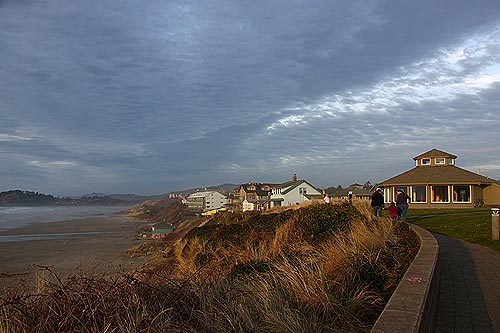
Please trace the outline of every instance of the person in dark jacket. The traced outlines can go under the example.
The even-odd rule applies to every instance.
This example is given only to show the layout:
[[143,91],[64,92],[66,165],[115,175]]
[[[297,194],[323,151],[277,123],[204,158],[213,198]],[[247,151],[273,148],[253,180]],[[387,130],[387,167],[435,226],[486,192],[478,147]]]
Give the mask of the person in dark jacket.
[[406,221],[407,211],[409,206],[409,202],[410,198],[406,193],[399,189],[397,191],[396,204],[398,208],[399,216],[399,217],[402,221]]
[[372,194],[371,201],[371,206],[374,212],[374,215],[378,217],[382,216],[382,210],[384,206],[384,197],[380,188],[377,188],[375,192]]

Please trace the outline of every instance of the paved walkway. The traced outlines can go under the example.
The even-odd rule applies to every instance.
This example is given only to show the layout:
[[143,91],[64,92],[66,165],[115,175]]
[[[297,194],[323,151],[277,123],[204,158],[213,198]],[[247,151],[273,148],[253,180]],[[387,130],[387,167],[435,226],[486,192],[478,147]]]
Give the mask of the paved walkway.
[[439,244],[439,254],[438,265],[441,275],[440,296],[436,327],[437,332],[500,332],[500,252],[494,251],[484,247],[438,234],[434,234]]

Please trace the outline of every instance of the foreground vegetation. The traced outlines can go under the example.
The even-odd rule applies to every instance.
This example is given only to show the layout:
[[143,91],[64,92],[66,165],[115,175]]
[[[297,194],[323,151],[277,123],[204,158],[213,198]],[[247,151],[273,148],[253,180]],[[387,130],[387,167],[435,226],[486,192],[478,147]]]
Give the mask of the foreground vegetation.
[[495,241],[491,240],[491,213],[489,208],[473,208],[469,209],[441,210],[433,210],[411,211],[411,218],[409,222],[414,223],[430,231],[443,234],[452,237],[464,240],[473,243],[488,247],[495,250],[500,251],[500,241]]
[[294,210],[262,214],[238,214],[220,213],[188,232],[173,245],[157,253],[147,269],[110,278],[84,274],[66,279],[58,278],[47,268],[41,269],[46,275],[42,278],[35,293],[16,291],[7,292],[1,297],[0,332],[286,332],[368,331],[373,324],[413,258],[418,247],[417,239],[406,224],[384,218],[373,220],[369,207],[361,203],[354,205],[344,203],[339,205],[315,204]]

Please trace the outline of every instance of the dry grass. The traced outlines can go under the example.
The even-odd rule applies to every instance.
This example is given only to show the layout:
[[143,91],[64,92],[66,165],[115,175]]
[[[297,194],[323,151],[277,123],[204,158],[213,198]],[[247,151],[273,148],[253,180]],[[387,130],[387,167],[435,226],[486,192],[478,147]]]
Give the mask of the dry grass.
[[165,253],[168,258],[151,269],[110,278],[82,275],[63,281],[46,268],[41,268],[44,273],[38,294],[29,295],[18,291],[5,293],[1,298],[0,332],[252,332],[303,332],[368,331],[415,254],[416,240],[406,225],[387,219],[372,219],[370,208],[358,203],[355,210],[348,206],[325,205],[316,203],[293,212],[269,213],[265,215],[244,215],[231,218],[227,215],[224,223],[208,225],[190,232]]

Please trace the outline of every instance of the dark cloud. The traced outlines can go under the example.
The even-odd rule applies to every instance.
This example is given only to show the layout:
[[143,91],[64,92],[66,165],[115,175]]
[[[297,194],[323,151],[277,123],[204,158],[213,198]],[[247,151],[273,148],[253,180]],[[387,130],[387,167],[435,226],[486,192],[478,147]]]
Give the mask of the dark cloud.
[[108,0],[79,2],[57,1],[0,1],[0,92],[2,120],[0,124],[0,150],[7,161],[2,165],[0,179],[6,188],[22,187],[49,192],[83,192],[116,190],[147,193],[160,192],[229,181],[283,181],[298,172],[319,186],[381,180],[412,166],[411,157],[432,148],[449,150],[469,167],[484,166],[490,176],[500,178],[499,140],[486,135],[498,124],[498,101],[500,25],[497,15],[500,5],[497,1],[402,1],[272,1],[243,2],[225,1],[141,2]]

